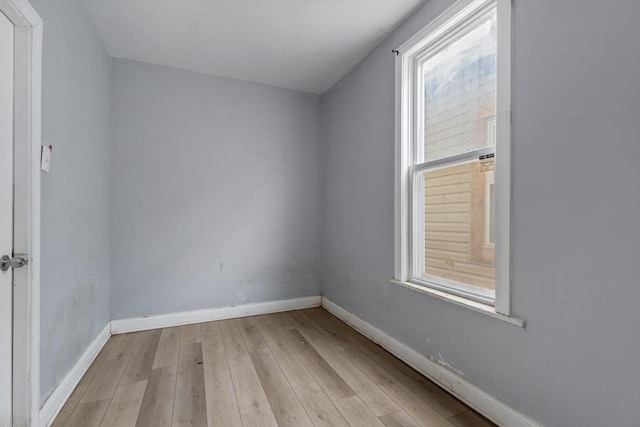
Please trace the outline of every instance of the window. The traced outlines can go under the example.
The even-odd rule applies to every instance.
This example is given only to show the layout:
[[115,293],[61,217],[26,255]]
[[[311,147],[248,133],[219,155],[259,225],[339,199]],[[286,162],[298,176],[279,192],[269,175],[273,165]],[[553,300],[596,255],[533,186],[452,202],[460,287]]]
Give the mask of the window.
[[397,50],[396,263],[395,282],[450,295],[459,300],[493,306],[496,313],[509,316],[509,290],[510,94],[510,0],[461,0]]

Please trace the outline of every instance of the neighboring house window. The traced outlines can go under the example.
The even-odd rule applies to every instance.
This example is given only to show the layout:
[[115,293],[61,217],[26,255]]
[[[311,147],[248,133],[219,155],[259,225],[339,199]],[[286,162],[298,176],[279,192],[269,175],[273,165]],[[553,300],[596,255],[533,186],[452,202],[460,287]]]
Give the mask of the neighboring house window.
[[397,110],[396,261],[395,282],[431,290],[493,307],[497,313],[509,315],[509,258],[510,128],[510,31],[511,9],[510,0],[463,0],[455,4],[432,23],[397,50]]

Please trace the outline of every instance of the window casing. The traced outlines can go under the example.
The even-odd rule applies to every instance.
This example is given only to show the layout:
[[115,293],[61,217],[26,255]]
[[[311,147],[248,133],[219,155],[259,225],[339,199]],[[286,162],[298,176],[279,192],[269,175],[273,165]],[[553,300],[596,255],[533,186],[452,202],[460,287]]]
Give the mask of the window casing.
[[435,290],[477,303],[493,307],[496,313],[510,316],[509,259],[511,96],[510,92],[511,62],[510,42],[511,10],[510,0],[460,0],[397,50],[396,77],[396,246],[395,281]]

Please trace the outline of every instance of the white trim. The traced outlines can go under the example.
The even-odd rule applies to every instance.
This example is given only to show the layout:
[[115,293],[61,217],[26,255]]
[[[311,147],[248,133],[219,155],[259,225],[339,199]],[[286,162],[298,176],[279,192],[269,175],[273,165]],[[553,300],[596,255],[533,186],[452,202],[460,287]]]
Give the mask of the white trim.
[[37,28],[42,26],[42,20],[35,10],[27,0],[0,0],[0,10],[17,26]]
[[511,151],[512,117],[511,113],[512,103],[511,85],[512,73],[512,62],[511,58],[512,44],[511,23],[512,19],[511,0],[497,0],[497,87],[496,110],[496,156],[494,180],[494,189],[496,216],[494,249],[495,257],[496,292],[495,311],[509,317],[511,313],[510,238],[511,176]]
[[50,425],[58,414],[75,388],[82,378],[93,361],[102,349],[110,336],[110,322],[108,322],[103,329],[80,357],[74,366],[63,379],[43,405],[40,411],[40,421],[39,425],[43,427]]
[[443,25],[453,20],[459,21],[478,8],[476,7],[466,10],[474,0],[462,0],[455,3],[439,15],[417,33],[397,48],[399,56],[415,54],[422,49],[428,44],[434,40],[442,38],[445,33]]
[[322,300],[320,296],[312,296],[285,300],[229,306],[225,307],[181,312],[115,320],[111,320],[111,334],[117,334],[161,328],[219,320],[294,310],[316,307],[321,305]]
[[401,142],[409,138],[407,134],[411,128],[408,116],[406,102],[408,95],[408,85],[403,84],[403,70],[408,69],[408,58],[399,55],[395,65],[395,134],[394,207],[394,277],[399,280],[407,280],[409,276],[408,262],[409,248],[408,234],[409,230],[409,203],[406,189],[410,185],[408,167],[410,160],[410,154],[407,145]]
[[498,425],[512,427],[541,427],[541,424],[510,407],[474,385],[394,338],[331,301],[323,296],[322,301],[323,307],[418,371]]
[[[41,105],[42,41],[42,20],[27,0],[0,0],[0,10],[15,24],[15,45],[16,65],[15,84],[17,89],[15,93],[15,143],[18,148],[26,147],[23,159],[26,159],[24,171],[18,171],[24,179],[27,193],[26,199],[26,230],[19,230],[19,239],[14,241],[14,251],[28,254],[29,262],[26,272],[26,286],[17,290],[14,296],[14,380],[14,392],[13,425],[37,425],[39,413],[39,357],[40,287],[40,179]],[[19,277],[24,273],[19,270],[15,277]],[[16,337],[26,337],[18,341]]]

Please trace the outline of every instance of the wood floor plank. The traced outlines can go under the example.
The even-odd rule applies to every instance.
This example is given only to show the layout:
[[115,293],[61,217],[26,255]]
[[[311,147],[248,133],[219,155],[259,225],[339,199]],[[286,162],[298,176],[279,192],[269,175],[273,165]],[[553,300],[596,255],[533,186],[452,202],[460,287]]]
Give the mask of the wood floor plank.
[[80,386],[79,384],[74,390],[56,417],[54,421],[51,425],[51,427],[61,427],[65,425],[71,416],[74,410],[80,401],[83,395],[88,387],[88,385]]
[[294,389],[305,409],[316,427],[349,427],[348,423],[334,404],[329,398],[319,384],[314,383],[308,384],[301,384],[294,387]]
[[116,335],[110,337],[96,357],[90,365],[80,381],[78,387],[88,386],[91,382],[109,355],[111,351],[118,343],[123,337],[120,335]]
[[171,426],[174,400],[177,371],[177,365],[153,369],[149,378],[136,424],[137,427],[166,427]]
[[162,332],[163,331],[159,329],[142,332],[136,344],[136,346],[123,376],[122,383],[126,384],[148,380],[150,375]]
[[295,326],[292,325],[284,315],[284,313],[274,313],[272,314],[268,314],[264,316],[269,319],[272,324],[280,331],[285,331],[291,329],[295,329]]
[[98,401],[95,401],[79,404],[66,424],[67,427],[78,427],[99,426],[105,414],[110,403],[110,400],[102,400]]
[[[295,327],[290,328],[287,326],[292,324],[287,321],[288,324],[281,332],[291,348],[295,351],[306,367],[319,384],[325,391],[332,401],[355,395],[356,394],[322,357],[306,340]],[[277,317],[284,319],[281,315]],[[277,315],[269,315],[274,317]]]
[[244,342],[240,334],[236,319],[220,320],[220,328],[229,366],[238,363],[246,363],[250,361]]
[[384,425],[362,401],[358,396],[352,396],[336,401],[335,405],[352,427],[384,427]]
[[277,422],[280,427],[290,427],[305,426],[309,427],[313,425],[293,389],[273,356],[256,326],[252,323],[250,317],[238,320],[238,325],[245,342],[250,357],[266,396]]
[[405,411],[420,424],[431,427],[451,427],[452,425],[449,421],[432,407],[424,402],[421,398],[413,393],[407,388],[400,384],[396,383],[391,383],[382,386],[383,390],[389,394],[395,393],[394,398],[400,407]]
[[[174,403],[172,426],[190,426],[207,427],[207,422],[206,404],[205,395],[203,362],[202,345],[201,341],[192,341],[193,333],[186,334],[184,330],[182,336],[191,335],[187,340],[183,339],[181,346],[178,365]],[[200,328],[198,326],[198,340]]]
[[192,324],[190,325],[186,325],[182,327],[182,337],[181,341],[184,345],[184,343],[192,343],[201,342],[201,324]]
[[241,418],[244,426],[277,426],[276,420],[254,366],[249,356],[244,339],[241,334],[237,319],[219,321],[222,339],[230,370]]
[[379,418],[386,427],[420,427],[415,420],[414,420],[404,411],[399,411],[394,413],[383,416]]
[[141,332],[133,332],[135,333],[120,334],[120,339],[114,346],[107,356],[107,360],[114,360],[129,359],[133,353],[137,342],[141,335]]
[[245,362],[237,362],[229,365],[240,412],[244,426],[255,426],[276,427],[277,423],[259,379],[251,361],[249,360]]
[[244,340],[244,344],[250,356],[253,351],[254,352],[266,353],[270,354],[270,351],[265,341],[252,319],[253,318],[246,317],[245,318],[237,319],[236,324],[237,324],[241,335]]
[[103,427],[135,427],[142,402],[146,389],[147,381],[141,381],[121,384],[115,394],[111,402],[101,425]]
[[[81,403],[86,403],[96,401],[112,399],[123,375],[129,361],[126,354],[117,358],[105,361],[82,397]],[[130,358],[131,353],[127,354]]]
[[309,427],[313,426],[305,410],[294,391],[286,379],[279,367],[275,359],[271,354],[263,353],[251,353],[252,362],[260,380],[272,410],[279,426],[283,427],[288,426],[292,427],[305,426]]
[[399,380],[387,372],[388,367],[384,362],[380,363],[369,358],[369,353],[363,350],[355,340],[350,340],[340,336],[336,336],[334,330],[321,322],[314,324],[322,335],[340,351],[404,410],[421,425],[452,427],[451,422],[443,415]]
[[241,427],[242,423],[224,348],[218,322],[210,322],[202,325],[203,365],[205,391],[207,402],[206,404],[208,427],[218,426]]
[[287,331],[285,335],[290,345],[298,355],[319,384],[321,385],[327,394],[332,400],[336,400],[355,395],[356,393],[349,386],[322,357],[305,339],[298,330],[293,329]]
[[152,369],[167,367],[177,367],[182,331],[182,327],[163,328],[152,367]]
[[318,352],[340,376],[357,394],[361,399],[372,411],[377,417],[387,414],[400,411],[400,407],[350,361],[327,341],[311,324],[302,311],[288,313],[290,320]]
[[252,319],[278,363],[291,385],[294,386],[315,382],[315,380],[302,362],[286,341],[279,331],[269,318],[265,316],[257,316]]
[[357,343],[375,362],[387,366],[389,373],[405,384],[447,418],[466,411],[466,406],[437,385],[378,345],[361,334],[324,309],[310,309],[303,312],[308,316],[318,325],[327,325],[327,329],[335,335],[342,336],[345,340]]
[[455,416],[449,419],[455,426],[460,427],[491,427],[492,424],[479,415],[472,411],[467,411]]

